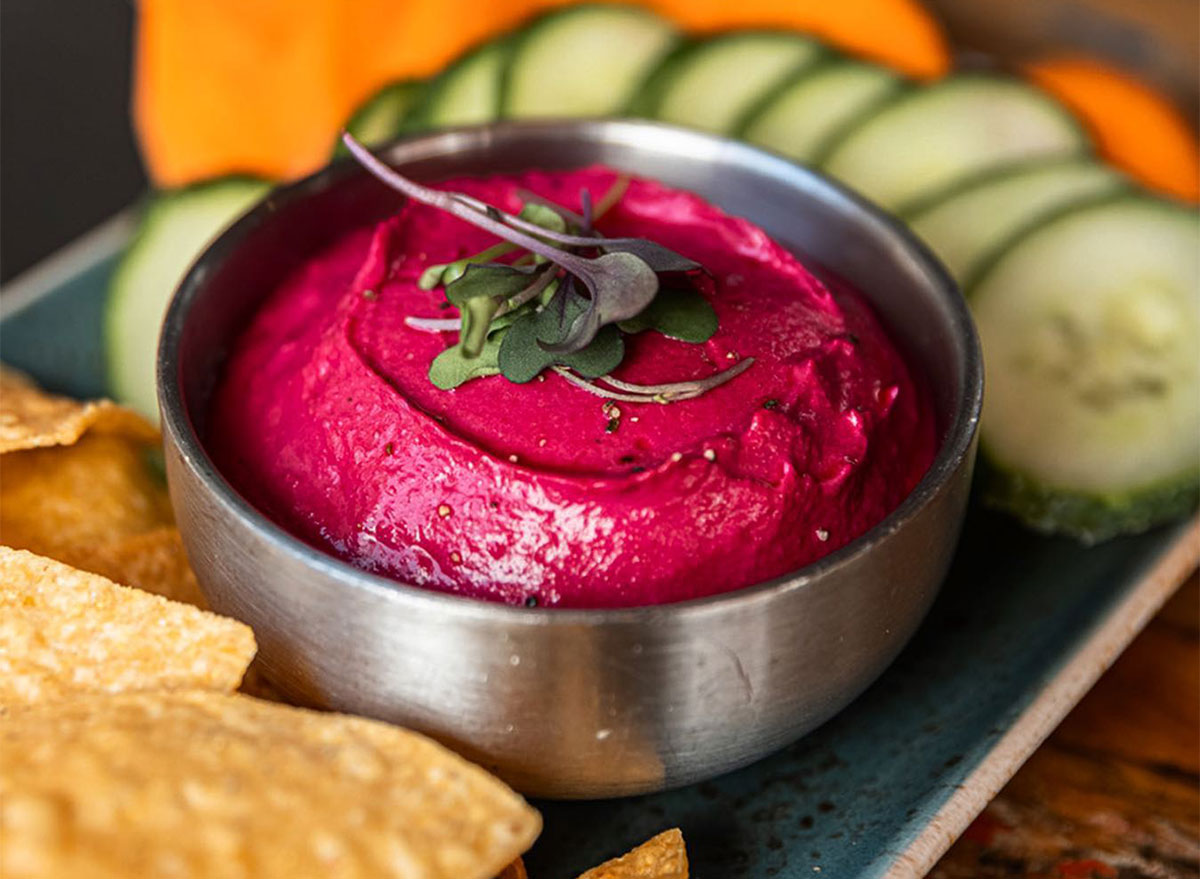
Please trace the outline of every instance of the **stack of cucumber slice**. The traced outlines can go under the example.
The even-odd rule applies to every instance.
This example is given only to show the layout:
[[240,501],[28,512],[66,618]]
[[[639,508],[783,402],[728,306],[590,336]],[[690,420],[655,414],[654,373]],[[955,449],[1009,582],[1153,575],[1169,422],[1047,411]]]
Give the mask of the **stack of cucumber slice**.
[[1200,218],[1195,211],[1132,192],[1069,205],[1023,229],[981,272],[968,293],[983,344],[987,386],[981,443],[990,467],[985,476],[989,499],[1041,530],[1066,532],[1092,542],[1184,515],[1196,506],[1200,472]]
[[[1071,115],[1043,92],[1015,78],[968,72],[923,85],[868,62],[845,57],[814,38],[796,33],[745,31],[687,40],[667,21],[640,8],[594,4],[555,12],[476,48],[427,83],[403,82],[386,87],[354,113],[346,128],[372,146],[419,130],[500,119],[619,115],[643,116],[737,137],[818,168],[902,218],[945,262],[968,296],[983,340],[988,386],[982,437],[988,498],[1041,530],[1095,540],[1151,526],[1195,508],[1200,497],[1200,223],[1195,209],[1149,195],[1092,157],[1089,136]],[[199,247],[264,191],[259,181],[229,180],[181,194],[160,195],[144,216],[142,231],[114,279],[107,326],[115,395],[152,413],[155,330],[165,302]]]

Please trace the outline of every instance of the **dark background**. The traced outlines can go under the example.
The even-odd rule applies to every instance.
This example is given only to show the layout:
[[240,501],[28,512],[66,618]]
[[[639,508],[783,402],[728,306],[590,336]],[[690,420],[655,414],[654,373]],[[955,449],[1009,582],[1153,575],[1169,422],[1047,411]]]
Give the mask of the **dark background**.
[[130,65],[134,8],[131,0],[1,0],[0,5],[0,279],[5,281],[138,198],[145,184],[129,121]]

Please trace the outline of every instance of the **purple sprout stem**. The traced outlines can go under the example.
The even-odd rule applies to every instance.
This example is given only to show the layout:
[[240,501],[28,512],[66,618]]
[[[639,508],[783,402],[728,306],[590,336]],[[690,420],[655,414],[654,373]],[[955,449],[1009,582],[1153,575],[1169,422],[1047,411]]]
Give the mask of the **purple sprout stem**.
[[[406,178],[381,161],[347,132],[342,132],[342,141],[360,164],[375,177],[397,191],[416,201],[445,211],[477,227],[544,257],[579,277],[595,297],[596,285],[592,271],[592,260],[581,258],[553,247],[505,223],[518,219],[499,211],[495,212],[506,221],[494,219],[489,213],[489,206],[470,197],[428,188]],[[542,234],[546,231],[540,227],[520,221],[520,226],[530,226]],[[595,243],[590,239],[579,239],[588,243]]]

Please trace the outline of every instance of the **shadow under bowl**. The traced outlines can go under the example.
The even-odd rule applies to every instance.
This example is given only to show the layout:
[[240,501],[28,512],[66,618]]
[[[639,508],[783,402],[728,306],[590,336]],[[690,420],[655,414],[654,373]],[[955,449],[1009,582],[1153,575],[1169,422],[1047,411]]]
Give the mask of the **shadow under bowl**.
[[365,573],[295,538],[248,504],[214,467],[203,442],[210,398],[230,347],[259,304],[294,267],[347,230],[395,212],[401,199],[351,163],[343,162],[274,192],[215,241],[196,262],[171,301],[160,342],[158,376],[171,496],[191,561],[213,609],[251,624],[259,640],[262,669],[287,695],[303,703],[380,718],[414,728],[445,742],[530,795],[565,798],[606,797],[654,791],[702,780],[747,764],[793,741],[842,709],[885,669],[914,632],[934,598],[954,551],[968,495],[982,393],[982,357],[964,301],[943,269],[903,227],[816,173],[744,144],[652,123],[604,120],[505,124],[440,132],[395,143],[381,155],[416,180],[605,164],[693,192],[760,225],[781,244],[856,288],[868,299],[907,360],[930,380],[940,446],[930,470],[909,497],[879,524],[822,560],[767,583],[691,602],[614,611],[519,608],[435,593]]

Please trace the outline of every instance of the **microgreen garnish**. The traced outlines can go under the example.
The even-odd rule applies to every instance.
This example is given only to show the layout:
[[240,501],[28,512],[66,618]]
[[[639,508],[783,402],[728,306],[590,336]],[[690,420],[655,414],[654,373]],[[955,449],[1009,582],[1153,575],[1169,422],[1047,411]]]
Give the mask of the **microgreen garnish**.
[[498,338],[493,337],[486,339],[478,354],[470,358],[465,356],[460,343],[446,349],[434,359],[430,367],[429,376],[432,383],[441,390],[450,390],[472,379],[499,374],[498,359],[501,342]]
[[[499,356],[500,371],[509,380],[519,384],[531,381],[545,369],[555,365],[567,366],[589,378],[604,376],[620,364],[624,356],[624,342],[621,332],[613,325],[603,327],[588,345],[578,351],[557,353],[548,350],[540,343],[540,338],[557,320],[553,313],[553,303],[539,313],[523,316],[512,325],[502,341]],[[568,303],[568,321],[572,320],[572,309],[577,310],[585,307],[577,296]]]
[[[459,342],[443,351],[431,364],[430,379],[438,388],[449,389],[475,378],[498,374],[517,384],[530,381],[549,368],[586,391],[614,401],[667,403],[693,398],[732,379],[753,364],[753,357],[703,380],[639,386],[611,377],[625,355],[624,335],[653,330],[674,339],[694,343],[706,342],[717,330],[717,316],[708,302],[691,283],[704,266],[656,242],[640,238],[607,238],[594,225],[621,200],[630,182],[624,175],[593,205],[591,192],[580,192],[581,214],[522,190],[522,208],[514,215],[466,194],[433,189],[409,180],[379,160],[346,132],[341,137],[348,150],[373,176],[413,200],[444,211],[503,240],[474,255],[424,269],[417,282],[420,289],[444,288],[447,303],[459,308],[459,319],[405,317],[406,325],[425,332],[459,332]],[[506,262],[499,260],[524,251]]]
[[655,330],[668,337],[687,342],[698,343],[710,339],[717,329],[717,318],[709,303],[695,290],[689,287],[666,287],[660,291],[651,304],[638,315],[617,325],[623,332],[634,334],[647,330]]

